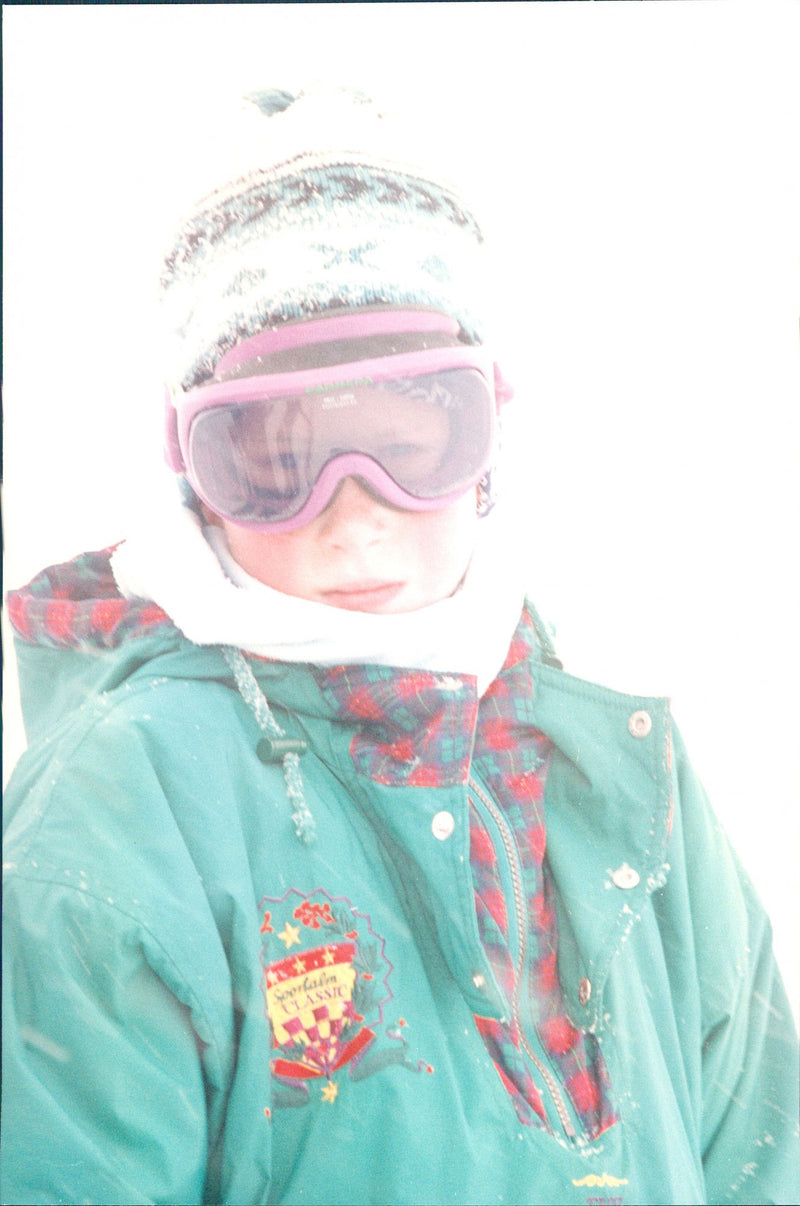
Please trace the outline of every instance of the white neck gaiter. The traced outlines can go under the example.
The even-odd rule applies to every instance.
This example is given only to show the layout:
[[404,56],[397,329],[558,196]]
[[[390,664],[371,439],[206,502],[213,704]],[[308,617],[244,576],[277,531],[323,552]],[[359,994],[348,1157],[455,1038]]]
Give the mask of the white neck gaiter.
[[272,660],[320,665],[373,664],[473,675],[477,680],[479,694],[483,694],[503,664],[522,609],[525,590],[500,507],[478,522],[476,548],[462,585],[451,597],[415,611],[389,615],[349,611],[284,594],[253,579],[232,559],[221,528],[203,526],[195,513],[181,504],[174,491],[175,503],[159,509],[158,516],[116,550],[111,564],[120,591],[125,597],[151,600],[163,608],[188,639],[199,645],[230,645]]

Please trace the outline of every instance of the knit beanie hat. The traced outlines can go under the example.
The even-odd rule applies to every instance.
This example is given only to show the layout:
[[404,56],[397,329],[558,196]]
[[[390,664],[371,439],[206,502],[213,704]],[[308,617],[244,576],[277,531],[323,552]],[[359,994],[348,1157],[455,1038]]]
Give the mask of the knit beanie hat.
[[204,198],[187,217],[163,266],[162,295],[168,381],[186,390],[210,378],[226,350],[266,328],[343,309],[380,305],[435,308],[457,319],[467,342],[485,342],[482,234],[478,222],[438,167],[442,153],[425,149],[431,142],[419,128],[383,112],[364,95],[340,89],[317,89],[295,96],[271,90],[248,95],[248,134],[241,145],[236,177]]

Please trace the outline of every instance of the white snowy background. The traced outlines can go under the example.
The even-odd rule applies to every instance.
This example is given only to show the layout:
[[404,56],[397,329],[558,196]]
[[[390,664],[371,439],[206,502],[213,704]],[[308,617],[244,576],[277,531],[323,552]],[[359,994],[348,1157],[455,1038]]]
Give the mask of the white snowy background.
[[[511,450],[524,461],[522,498],[531,594],[554,622],[566,668],[621,690],[669,695],[699,772],[773,918],[777,948],[794,1004],[798,998],[798,849],[800,646],[798,635],[798,219],[800,215],[798,41],[800,14],[794,2],[560,3],[12,6],[4,8],[4,246],[5,588],[17,586],[43,566],[121,538],[159,470],[161,383],[154,346],[155,280],[176,211],[203,180],[205,148],[231,98],[262,85],[296,89],[314,78],[349,84],[427,110],[431,133],[465,147],[494,241],[501,289],[502,361],[518,392]],[[10,647],[6,642],[6,774],[23,745]]]

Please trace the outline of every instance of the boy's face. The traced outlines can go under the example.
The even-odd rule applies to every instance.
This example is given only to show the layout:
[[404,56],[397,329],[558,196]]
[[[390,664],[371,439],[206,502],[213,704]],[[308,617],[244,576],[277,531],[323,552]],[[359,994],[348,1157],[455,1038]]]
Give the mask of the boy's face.
[[238,526],[228,520],[208,516],[224,528],[231,554],[244,570],[259,581],[286,594],[348,610],[388,614],[412,611],[452,595],[468,567],[476,536],[476,496],[473,489],[443,508],[425,512],[402,510],[382,500],[357,478],[349,477],[342,481],[326,509],[308,524],[287,532],[259,532]]

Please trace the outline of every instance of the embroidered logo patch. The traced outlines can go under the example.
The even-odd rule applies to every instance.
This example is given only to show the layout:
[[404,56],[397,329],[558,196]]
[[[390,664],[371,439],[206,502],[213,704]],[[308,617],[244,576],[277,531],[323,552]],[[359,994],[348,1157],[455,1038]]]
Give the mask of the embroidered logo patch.
[[322,888],[306,895],[292,888],[281,898],[265,897],[261,903],[265,1007],[273,1032],[272,1074],[274,1083],[273,1104],[276,1108],[308,1104],[313,1084],[318,1081],[322,1101],[334,1102],[340,1089],[336,1076],[344,1070],[351,1081],[362,1080],[395,1064],[415,1072],[434,1072],[428,1063],[408,1059],[403,1017],[387,1022],[383,1014],[394,998],[388,983],[393,968],[385,954],[383,939],[372,930],[369,917],[353,908],[345,897],[332,898]]

